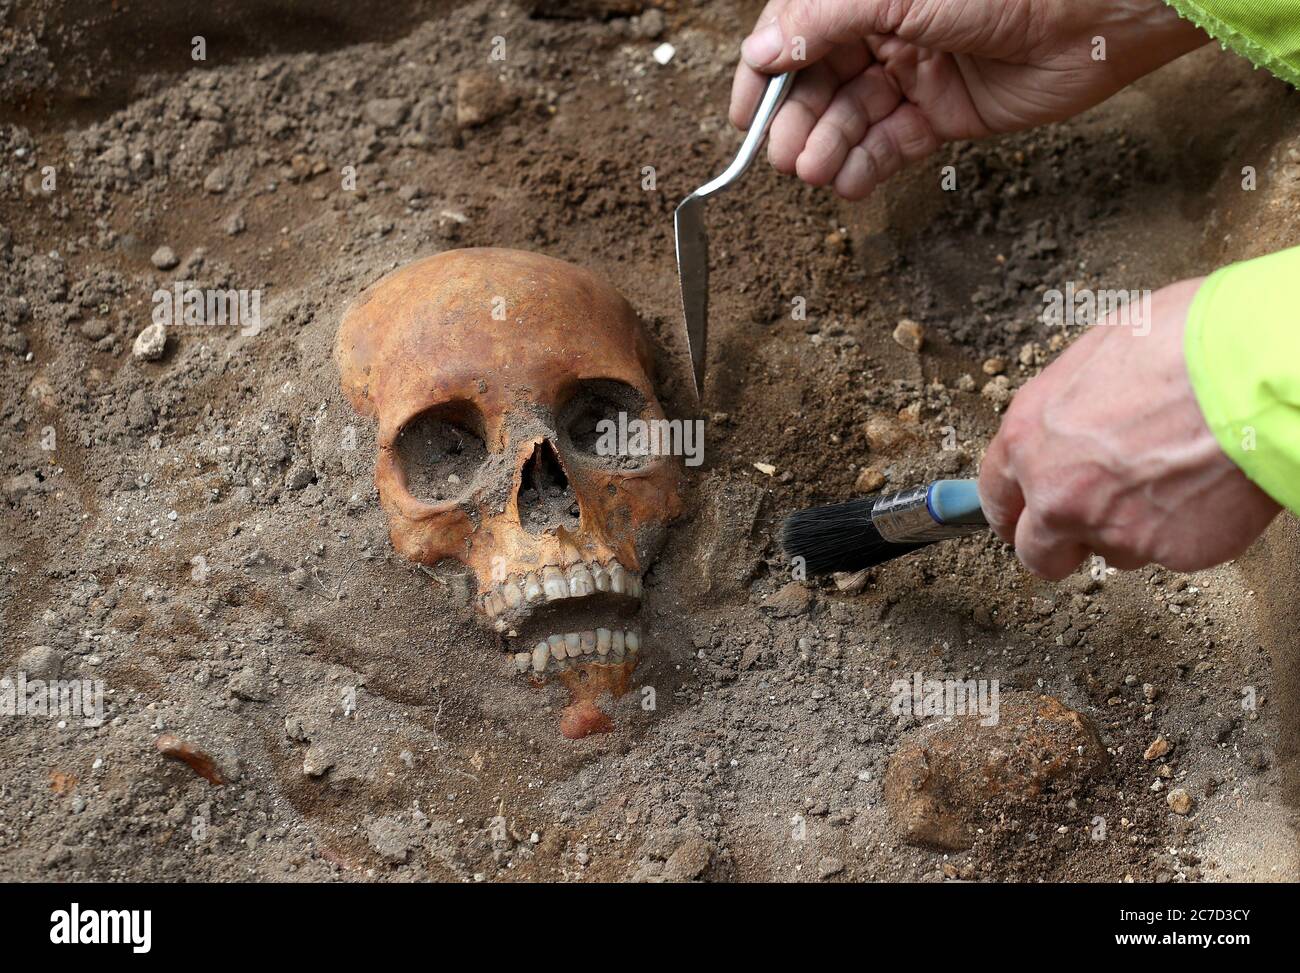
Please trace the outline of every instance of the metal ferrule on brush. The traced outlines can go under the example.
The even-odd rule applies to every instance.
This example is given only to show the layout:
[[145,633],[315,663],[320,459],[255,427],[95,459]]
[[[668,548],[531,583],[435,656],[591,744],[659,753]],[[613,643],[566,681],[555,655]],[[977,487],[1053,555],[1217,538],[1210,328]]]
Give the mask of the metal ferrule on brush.
[[[883,540],[893,543],[922,543],[962,536],[985,529],[985,523],[972,521],[966,512],[973,500],[978,508],[973,484],[966,481],[939,481],[881,497],[873,506],[871,512],[872,522]],[[961,511],[955,517],[946,515],[949,510]]]

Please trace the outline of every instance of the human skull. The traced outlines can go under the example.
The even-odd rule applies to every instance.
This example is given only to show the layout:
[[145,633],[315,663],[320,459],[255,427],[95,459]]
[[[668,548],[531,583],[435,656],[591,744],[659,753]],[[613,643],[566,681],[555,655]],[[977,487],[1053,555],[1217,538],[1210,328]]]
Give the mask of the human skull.
[[664,418],[649,377],[650,350],[633,309],[608,283],[586,270],[540,254],[485,248],[450,251],[405,265],[371,286],[344,314],[335,349],[343,389],[356,411],[378,419],[376,482],[396,551],[425,566],[452,558],[473,570],[480,619],[503,637],[506,667],[540,684],[559,677],[574,696],[560,723],[570,739],[612,727],[595,703],[603,693],[623,694],[641,654],[639,632],[626,621],[640,606],[643,570],[655,556],[668,522],[680,513],[680,463],[667,456],[601,455],[595,447],[597,423],[620,412],[648,421]]

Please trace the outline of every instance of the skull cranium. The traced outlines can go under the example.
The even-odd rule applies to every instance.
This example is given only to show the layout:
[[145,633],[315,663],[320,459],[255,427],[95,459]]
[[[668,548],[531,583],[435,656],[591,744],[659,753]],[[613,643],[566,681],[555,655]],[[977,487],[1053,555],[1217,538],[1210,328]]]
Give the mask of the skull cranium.
[[619,412],[648,421],[664,417],[649,378],[650,350],[633,309],[609,284],[586,270],[539,254],[486,248],[446,252],[405,265],[370,287],[345,313],[335,348],[343,389],[356,410],[378,419],[376,482],[396,551],[425,566],[450,558],[468,566],[477,580],[479,617],[507,639],[508,666],[540,683],[558,676],[575,697],[560,725],[568,737],[611,728],[595,701],[605,692],[621,695],[640,656],[639,635],[622,622],[640,606],[642,572],[658,549],[666,524],[680,512],[680,465],[668,456],[599,455],[593,433],[600,420]]

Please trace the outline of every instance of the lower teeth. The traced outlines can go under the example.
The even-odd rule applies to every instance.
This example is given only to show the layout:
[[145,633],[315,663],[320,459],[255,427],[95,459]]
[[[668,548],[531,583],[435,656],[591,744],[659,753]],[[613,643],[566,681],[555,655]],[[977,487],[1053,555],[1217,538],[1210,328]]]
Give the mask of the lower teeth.
[[586,661],[621,663],[627,656],[637,656],[640,646],[638,632],[630,631],[602,629],[551,635],[547,640],[538,642],[531,652],[518,652],[513,655],[516,670],[521,673],[531,671],[538,674],[548,671],[559,671]]

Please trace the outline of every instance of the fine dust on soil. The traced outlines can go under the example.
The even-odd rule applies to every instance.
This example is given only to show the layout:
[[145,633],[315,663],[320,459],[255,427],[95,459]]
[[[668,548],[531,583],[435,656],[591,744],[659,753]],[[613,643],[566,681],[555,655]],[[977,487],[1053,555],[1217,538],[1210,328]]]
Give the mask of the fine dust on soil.
[[[78,4],[48,0],[21,19],[3,2],[9,99],[0,131],[0,366],[2,377],[0,667],[42,678],[104,680],[108,720],[99,728],[35,717],[0,719],[0,879],[410,880],[414,879],[1265,880],[1297,878],[1295,831],[1281,794],[1296,761],[1295,523],[1284,517],[1243,564],[1183,577],[1158,569],[1050,584],[1035,581],[988,535],[942,546],[848,582],[793,587],[772,535],[781,514],[876,482],[902,487],[936,475],[972,475],[1007,398],[1078,333],[1041,324],[1042,291],[1066,284],[1149,289],[1300,240],[1300,128],[1294,91],[1209,47],[1070,124],[948,151],[855,206],[759,167],[708,212],[713,254],[712,348],[704,465],[688,471],[688,510],[646,581],[642,664],[609,733],[570,743],[557,732],[562,689],[533,690],[506,677],[491,636],[476,626],[463,574],[420,570],[393,555],[371,480],[374,430],[347,407],[330,352],[342,308],[389,269],[437,250],[481,244],[539,250],[605,273],[638,309],[658,350],[659,392],[669,416],[693,417],[670,234],[673,204],[727,162],[739,141],[724,121],[730,70],[755,6],[727,1],[626,15],[641,3],[403,4],[388,34],[321,17],[297,27],[286,7],[265,45],[213,36],[209,63],[161,53],[139,77],[130,53],[95,40],[123,23],[77,30]],[[926,719],[891,713],[892,683],[912,675],[999,680],[1004,692],[1048,693],[1091,719],[1109,757],[1084,785],[981,808],[970,850],[941,852],[906,844],[881,795],[886,763]],[[132,356],[155,290],[178,282],[262,292],[261,327],[175,326],[158,361]],[[158,750],[164,734],[206,753],[222,788]],[[904,317],[926,328],[919,355],[890,338]],[[173,11],[164,39],[204,33]],[[1170,811],[1168,787],[1192,795],[1189,815]],[[677,49],[667,66],[650,55],[665,40]],[[1143,759],[1159,736],[1172,745],[1164,758]],[[939,188],[950,164],[959,189]]]

